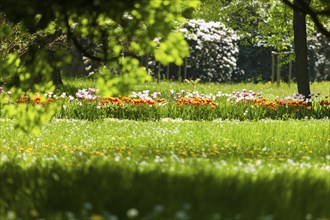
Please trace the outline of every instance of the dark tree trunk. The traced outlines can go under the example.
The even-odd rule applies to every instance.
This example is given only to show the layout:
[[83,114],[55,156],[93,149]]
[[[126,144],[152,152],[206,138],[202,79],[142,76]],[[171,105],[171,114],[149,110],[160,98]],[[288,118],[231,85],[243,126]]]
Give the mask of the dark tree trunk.
[[56,61],[60,59],[56,54],[55,51],[50,50],[49,49],[48,54],[46,57],[47,62],[51,64],[52,68],[53,68],[51,74],[51,79],[54,85],[63,85],[63,83],[60,69],[56,66]]
[[63,83],[61,73],[59,69],[60,68],[55,67],[52,72],[52,81],[54,85],[63,85]]
[[[309,75],[308,70],[307,47],[306,24],[306,14],[302,13],[297,10],[294,10],[294,17],[293,21],[294,29],[294,48],[296,59],[296,76],[298,88],[298,93],[304,95],[306,98],[310,96],[310,92]],[[295,6],[299,7],[299,0],[294,0],[294,2]]]

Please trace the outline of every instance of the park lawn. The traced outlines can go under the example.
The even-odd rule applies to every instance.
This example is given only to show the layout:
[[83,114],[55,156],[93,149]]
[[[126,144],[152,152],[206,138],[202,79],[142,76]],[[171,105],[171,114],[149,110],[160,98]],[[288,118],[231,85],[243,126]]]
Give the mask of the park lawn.
[[305,219],[330,219],[329,209],[330,177],[329,120],[298,120],[278,121],[272,120],[250,121],[185,121],[169,119],[143,122],[110,119],[91,122],[82,120],[53,120],[43,128],[42,133],[36,136],[25,135],[14,130],[14,122],[10,120],[0,120],[1,153],[0,162],[0,212],[1,218],[44,219],[124,219],[137,215],[135,219]]
[[[167,93],[172,89],[176,91],[182,91],[182,90],[191,92],[196,91],[200,92],[202,94],[215,94],[220,91],[223,93],[230,93],[235,92],[242,91],[242,89],[251,90],[258,93],[262,93],[266,98],[273,99],[276,97],[290,96],[297,93],[297,84],[292,82],[290,86],[286,83],[281,83],[279,88],[276,83],[272,84],[271,82],[263,83],[200,83],[196,84],[171,81],[162,81],[159,83],[153,81],[151,82],[143,83],[133,86],[133,90],[136,91],[150,90],[150,93],[156,92]],[[58,93],[65,92],[74,95],[79,89],[88,88],[96,88],[96,81],[86,78],[63,78],[64,85],[57,88]],[[315,94],[320,93],[322,98],[330,95],[330,90],[329,81],[324,81],[322,82],[314,82],[310,84],[311,89],[311,93]]]

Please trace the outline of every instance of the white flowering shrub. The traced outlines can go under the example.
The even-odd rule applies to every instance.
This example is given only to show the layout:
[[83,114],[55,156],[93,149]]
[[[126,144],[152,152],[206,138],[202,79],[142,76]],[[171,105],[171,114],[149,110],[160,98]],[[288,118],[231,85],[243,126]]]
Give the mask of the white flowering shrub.
[[204,81],[223,81],[232,80],[238,74],[237,61],[239,51],[237,41],[238,43],[239,38],[233,30],[228,28],[223,24],[219,22],[207,22],[203,20],[189,20],[181,29],[185,36],[190,48],[190,55],[188,59],[189,68],[187,70],[187,78],[191,78],[193,79],[200,78]]
[[[237,66],[238,53],[239,55],[238,43],[239,37],[232,29],[225,27],[225,25],[219,22],[207,22],[203,20],[189,20],[179,31],[183,32],[186,40],[189,44],[190,54],[187,60],[188,66],[187,64],[186,76],[184,72],[185,67],[183,63],[181,70],[174,64],[169,64],[169,77],[175,80],[179,80],[183,78],[190,79],[195,79],[199,78],[204,81],[210,81],[217,82],[233,80],[240,80],[240,75],[244,72],[239,70]],[[152,76],[157,76],[158,69],[158,65],[152,57],[148,63],[148,67]],[[161,76],[164,77],[167,75],[167,67],[161,66]]]

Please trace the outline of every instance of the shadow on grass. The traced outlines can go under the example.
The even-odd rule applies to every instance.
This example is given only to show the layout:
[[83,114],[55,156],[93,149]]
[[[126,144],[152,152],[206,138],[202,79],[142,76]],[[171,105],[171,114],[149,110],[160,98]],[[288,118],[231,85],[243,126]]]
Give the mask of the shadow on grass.
[[248,174],[238,173],[216,177],[204,172],[200,172],[193,175],[177,175],[162,172],[158,170],[139,172],[133,168],[127,168],[106,164],[72,167],[68,170],[56,162],[48,165],[36,165],[27,169],[23,169],[19,166],[9,162],[1,165],[0,170],[1,179],[0,186],[0,206],[1,220],[10,209],[23,219],[34,219],[32,215],[47,219],[66,219],[65,213],[72,213],[80,219],[90,219],[91,214],[107,215],[103,213],[111,213],[121,219],[127,219],[127,209],[136,208],[139,212],[137,219],[217,219],[261,219],[268,215],[273,219],[304,219],[310,214],[316,218],[329,217],[329,186],[327,182],[307,173],[297,176],[292,176],[285,172],[275,175],[271,178],[255,178]]

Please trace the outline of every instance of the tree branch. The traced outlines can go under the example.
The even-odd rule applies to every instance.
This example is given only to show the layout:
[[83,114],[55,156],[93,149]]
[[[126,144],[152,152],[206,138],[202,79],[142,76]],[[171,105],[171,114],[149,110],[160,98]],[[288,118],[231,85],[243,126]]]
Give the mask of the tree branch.
[[109,59],[108,58],[108,35],[106,31],[105,30],[101,30],[102,45],[104,57],[105,60]]
[[304,0],[299,0],[299,7],[295,5],[291,2],[288,0],[282,0],[282,2],[294,10],[306,14],[310,15],[311,18],[316,26],[320,32],[328,38],[330,39],[330,31],[325,28],[325,27],[320,21],[318,17],[318,15],[329,15],[327,14],[322,14],[324,13],[328,13],[330,10],[321,11],[317,12],[312,9],[311,8]]
[[317,10],[313,11],[318,15],[321,15],[330,16],[330,8],[325,10],[319,11],[315,11]]
[[80,51],[83,55],[84,56],[92,60],[96,61],[105,62],[106,60],[100,57],[95,56],[87,51],[79,42],[75,37],[72,32],[69,23],[69,19],[67,14],[66,12],[64,13],[65,17],[65,23],[67,31],[68,38],[71,39],[76,48]]

